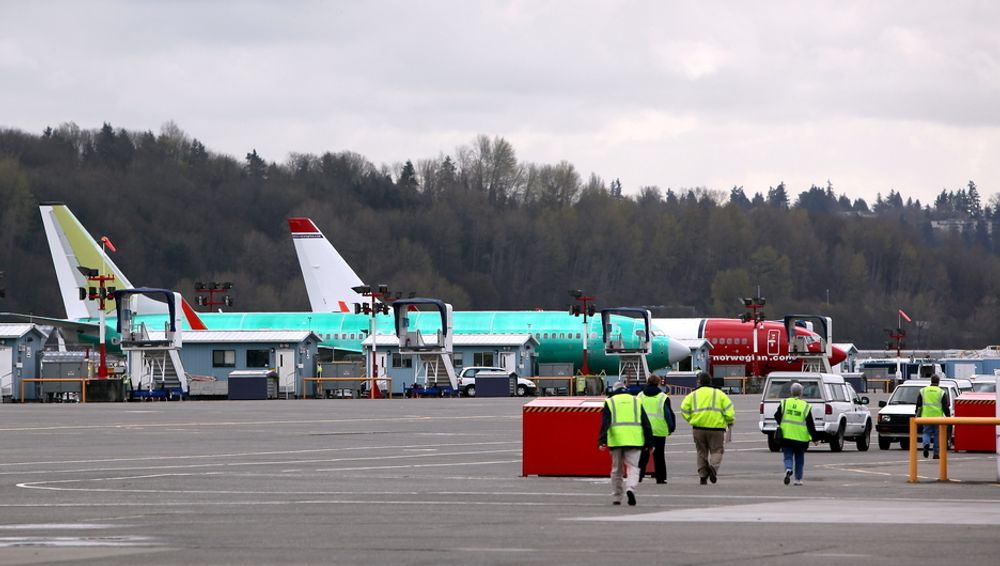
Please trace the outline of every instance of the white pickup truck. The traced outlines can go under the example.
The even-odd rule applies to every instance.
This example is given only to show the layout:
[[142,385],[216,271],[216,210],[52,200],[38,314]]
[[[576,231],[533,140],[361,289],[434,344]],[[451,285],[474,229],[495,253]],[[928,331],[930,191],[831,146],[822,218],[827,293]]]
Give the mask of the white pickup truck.
[[819,436],[816,440],[827,442],[834,453],[842,451],[846,440],[854,441],[859,451],[868,451],[873,424],[868,406],[869,398],[858,396],[851,384],[846,382],[841,375],[810,372],[772,372],[767,377],[760,405],[759,429],[767,436],[768,446],[771,451],[778,451],[780,447],[773,437],[777,424],[773,416],[781,400],[789,396],[790,383],[797,382],[803,385],[802,399],[811,404],[814,423]]
[[517,384],[515,390],[515,396],[533,395],[537,394],[537,387],[535,383],[527,379],[521,378],[517,376],[516,372],[510,372],[504,368],[481,366],[466,367],[462,369],[457,378],[458,388],[462,395],[469,397],[476,397],[476,383],[475,378],[478,373],[483,372],[487,372],[491,374],[506,374],[517,379]]

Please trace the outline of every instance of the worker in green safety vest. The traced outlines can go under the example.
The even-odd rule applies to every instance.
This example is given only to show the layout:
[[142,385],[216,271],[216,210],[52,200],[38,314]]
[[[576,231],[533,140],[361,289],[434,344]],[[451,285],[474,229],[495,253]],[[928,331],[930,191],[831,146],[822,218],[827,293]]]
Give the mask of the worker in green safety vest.
[[[918,396],[915,413],[917,417],[935,417],[950,416],[950,403],[947,391],[939,387],[940,377],[935,375],[931,377],[931,384],[921,389]],[[933,440],[933,449],[934,459],[940,459],[940,441],[938,437],[939,425],[922,425],[923,433],[923,455],[926,459],[929,455],[929,446]]]
[[708,373],[702,371],[697,374],[698,388],[685,397],[681,404],[681,416],[691,424],[697,455],[697,466],[701,484],[716,483],[718,470],[721,465],[726,438],[727,428],[732,426],[735,418],[735,411],[732,403],[728,396],[720,390],[712,387],[712,379]]
[[774,416],[780,430],[781,436],[780,444],[783,452],[784,470],[783,483],[789,485],[794,472],[794,485],[799,486],[803,485],[805,453],[811,440],[816,436],[816,432],[811,405],[802,399],[803,387],[800,382],[793,382],[790,387],[790,397],[783,399],[779,404]]
[[639,461],[639,483],[643,480],[650,457],[651,451],[654,465],[654,475],[657,484],[667,484],[667,471],[665,459],[665,440],[675,429],[675,415],[672,409],[669,395],[660,389],[661,377],[654,375],[650,375],[647,380],[647,385],[637,396],[649,418],[652,429],[652,449],[643,449]]
[[619,381],[612,386],[612,395],[605,399],[598,445],[599,450],[610,450],[611,457],[612,505],[620,505],[624,494],[627,498],[628,505],[636,505],[635,489],[638,483],[640,451],[652,444],[652,430],[649,419],[639,400],[629,393],[624,383]]

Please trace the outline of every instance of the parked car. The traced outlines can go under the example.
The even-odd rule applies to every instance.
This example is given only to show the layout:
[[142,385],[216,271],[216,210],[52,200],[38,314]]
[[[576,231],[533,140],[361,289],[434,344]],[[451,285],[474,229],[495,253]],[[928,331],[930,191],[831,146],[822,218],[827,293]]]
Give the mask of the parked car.
[[841,452],[847,440],[855,442],[858,450],[867,451],[870,445],[871,432],[873,428],[871,413],[866,406],[869,402],[869,398],[859,396],[852,385],[839,375],[815,372],[773,372],[766,377],[760,404],[759,430],[766,435],[769,449],[774,452],[780,451],[780,444],[773,438],[777,425],[774,415],[781,400],[790,396],[791,383],[797,382],[803,385],[803,399],[811,404],[813,418],[818,436],[815,440],[829,443],[832,452]]
[[977,375],[972,375],[970,379],[974,392],[996,392],[997,376],[993,375]]
[[[920,390],[930,384],[930,380],[920,379],[913,379],[904,382],[897,386],[889,400],[879,402],[880,409],[878,415],[876,429],[878,433],[878,444],[880,449],[888,451],[893,443],[898,442],[904,450],[909,448],[909,419],[915,416],[916,403]],[[947,392],[949,399],[949,407],[954,416],[954,402],[959,394],[972,389],[972,383],[968,380],[940,379],[940,387]],[[952,440],[949,432],[949,447]]]
[[475,379],[476,375],[482,372],[488,372],[492,374],[506,374],[517,379],[517,384],[515,388],[515,396],[537,395],[537,386],[533,381],[523,378],[518,377],[516,372],[511,372],[504,368],[483,366],[470,366],[462,369],[457,378],[458,389],[464,396],[471,397],[476,397],[476,383]]

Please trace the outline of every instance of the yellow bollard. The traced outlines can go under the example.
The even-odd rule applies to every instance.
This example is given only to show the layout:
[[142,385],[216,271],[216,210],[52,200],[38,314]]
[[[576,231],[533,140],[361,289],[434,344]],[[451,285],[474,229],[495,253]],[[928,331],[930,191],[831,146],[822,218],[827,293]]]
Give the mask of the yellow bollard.
[[939,424],[938,441],[940,456],[940,462],[939,481],[948,481],[947,461],[948,447],[947,430],[949,425],[943,424]]
[[911,417],[909,421],[909,435],[910,439],[909,444],[909,483],[917,483],[917,458],[916,441],[917,427],[915,418]]

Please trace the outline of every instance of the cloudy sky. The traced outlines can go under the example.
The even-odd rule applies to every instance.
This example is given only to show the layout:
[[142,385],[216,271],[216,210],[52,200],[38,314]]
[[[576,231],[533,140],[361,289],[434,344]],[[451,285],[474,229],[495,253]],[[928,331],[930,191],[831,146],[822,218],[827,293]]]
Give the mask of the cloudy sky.
[[1000,190],[1000,1],[687,2],[675,1],[426,1],[234,2],[154,1],[25,2],[0,0],[0,125],[35,132],[65,122],[96,129],[104,122],[129,129],[157,131],[169,119],[214,151],[241,156],[254,147],[268,160],[284,161],[290,152],[355,151],[382,165],[449,154],[479,134],[508,138],[523,162],[572,162],[586,177],[591,171],[606,179],[620,178],[627,193],[646,185],[677,189],[700,186],[725,191],[738,184],[752,194],[784,180],[793,194],[831,180],[836,192],[867,199],[896,190],[926,203],[944,188],[954,191],[973,179],[985,196]]

